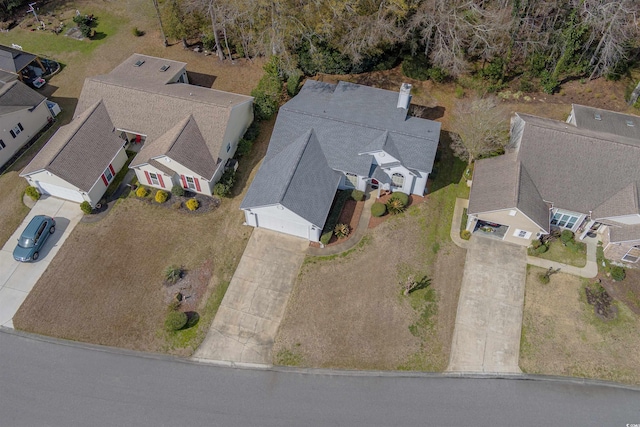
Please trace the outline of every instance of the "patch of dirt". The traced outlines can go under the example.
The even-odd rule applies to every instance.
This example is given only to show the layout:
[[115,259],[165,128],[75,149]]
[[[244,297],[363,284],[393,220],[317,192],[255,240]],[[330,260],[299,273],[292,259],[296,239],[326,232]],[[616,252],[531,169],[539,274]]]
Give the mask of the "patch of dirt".
[[600,283],[614,299],[623,303],[636,314],[640,316],[640,269],[636,268],[626,268],[626,276],[623,281],[617,282],[610,278],[603,275],[598,276]]
[[165,289],[166,293],[164,299],[165,303],[168,305],[175,300],[178,293],[181,294],[180,307],[180,311],[197,311],[202,308],[206,301],[205,297],[209,283],[213,274],[213,261],[207,258],[204,263],[192,271],[184,270],[182,276],[177,282],[173,284],[165,282]]
[[617,309],[612,303],[613,299],[602,286],[587,286],[585,289],[586,298],[588,303],[594,307],[594,311],[597,316],[605,320],[610,320],[616,317]]

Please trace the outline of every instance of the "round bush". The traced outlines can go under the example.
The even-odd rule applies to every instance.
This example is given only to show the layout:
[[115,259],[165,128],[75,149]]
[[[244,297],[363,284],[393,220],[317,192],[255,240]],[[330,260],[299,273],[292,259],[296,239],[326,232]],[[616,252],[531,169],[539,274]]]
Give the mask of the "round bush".
[[351,193],[351,198],[357,202],[362,201],[364,197],[364,192],[359,190],[353,190]]
[[376,217],[380,217],[384,215],[386,212],[386,205],[382,203],[378,202],[376,202],[372,205],[371,210],[371,212],[372,216]]
[[390,198],[387,202],[386,204],[387,210],[389,213],[393,215],[401,213],[405,210],[405,204],[398,198]]
[[471,232],[468,230],[462,230],[460,233],[460,237],[464,240],[469,240],[471,236]]
[[188,320],[188,316],[184,312],[176,311],[170,311],[167,315],[165,322],[165,328],[169,331],[177,331],[183,328],[186,324]]
[[409,195],[406,194],[401,192],[395,192],[391,195],[390,199],[400,200],[405,207],[409,204]]
[[136,191],[136,196],[140,198],[143,198],[147,196],[149,192],[150,191],[146,188],[142,186],[140,186]]
[[26,188],[25,193],[28,196],[33,200],[35,201],[39,200],[40,196],[41,196],[40,193],[37,188],[33,186],[30,186]]
[[624,268],[620,266],[612,266],[611,269],[611,277],[616,281],[620,281],[624,280],[626,276],[626,272]]
[[195,211],[199,207],[199,203],[197,199],[194,198],[189,200],[185,203],[186,207],[191,211]]
[[574,234],[572,231],[568,230],[564,230],[561,232],[560,239],[563,244],[565,244],[574,239]]
[[91,214],[93,210],[93,209],[89,202],[87,201],[83,201],[80,205],[80,207],[81,211],[85,214]]
[[171,193],[176,196],[180,196],[178,197],[184,196],[185,191],[184,188],[179,185],[174,185],[171,190]]
[[160,190],[158,192],[157,190],[155,197],[155,201],[159,203],[163,203],[167,201],[168,197],[168,193],[166,191]]
[[540,245],[535,251],[537,254],[541,254],[547,252],[548,248],[548,246],[544,244]]

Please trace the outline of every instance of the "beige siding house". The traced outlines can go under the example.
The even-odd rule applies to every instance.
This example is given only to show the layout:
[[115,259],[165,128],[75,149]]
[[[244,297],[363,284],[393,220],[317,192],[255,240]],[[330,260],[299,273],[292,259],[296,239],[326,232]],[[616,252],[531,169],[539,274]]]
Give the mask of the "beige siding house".
[[510,145],[507,154],[496,158],[480,160],[476,163],[469,202],[467,230],[525,245],[554,229],[572,230],[580,240],[590,233],[600,234],[604,244],[605,256],[615,261],[634,263],[640,259],[640,170],[637,166],[640,162],[640,117],[583,106],[575,105],[566,123],[517,113],[512,120]]

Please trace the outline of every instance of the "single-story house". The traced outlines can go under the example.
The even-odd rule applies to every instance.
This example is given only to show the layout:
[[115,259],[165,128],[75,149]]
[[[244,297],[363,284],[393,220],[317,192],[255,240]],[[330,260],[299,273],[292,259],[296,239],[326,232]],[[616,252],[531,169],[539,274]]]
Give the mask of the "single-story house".
[[637,262],[640,256],[640,170],[637,166],[640,161],[640,117],[574,104],[569,119],[564,122],[517,113],[512,119],[510,144],[506,154],[498,157],[476,161],[469,202],[467,230],[497,236],[506,241],[525,245],[554,229],[565,229],[573,231],[579,239],[596,232],[602,235],[606,257],[615,261]]
[[[169,191],[175,184],[197,193],[212,195],[213,187],[222,175],[228,160],[235,154],[238,142],[253,120],[252,97],[225,92],[189,84],[185,63],[138,54],[134,54],[109,73],[86,79],[75,111],[73,123],[98,104],[105,109],[111,128],[103,128],[105,138],[112,138],[112,130],[120,140],[120,145],[142,146],[129,167],[134,170],[140,183]],[[74,197],[45,184],[46,176],[41,176],[37,186],[47,194],[71,200],[88,200],[93,206],[98,200],[92,195],[88,199],[80,188]],[[101,147],[87,147],[85,153],[88,157],[93,150],[100,151]],[[97,180],[102,172],[97,167],[93,172]],[[99,140],[90,143],[99,144]]]
[[43,128],[53,119],[53,114],[48,107],[46,98],[17,79],[14,73],[2,73],[0,84],[0,168],[10,159]]
[[403,84],[400,93],[344,82],[333,84],[308,80],[298,95],[280,108],[265,158],[241,204],[247,225],[271,229],[318,242],[337,189],[366,190],[367,185],[422,196],[425,192],[428,177],[432,170],[440,134],[440,123],[408,115],[411,85]]

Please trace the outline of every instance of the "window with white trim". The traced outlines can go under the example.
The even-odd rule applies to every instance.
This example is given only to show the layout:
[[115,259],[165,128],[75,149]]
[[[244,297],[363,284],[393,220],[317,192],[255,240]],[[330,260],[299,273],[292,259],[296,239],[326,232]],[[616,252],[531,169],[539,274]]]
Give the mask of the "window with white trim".
[[569,213],[562,212],[560,211],[556,211],[553,216],[551,220],[551,225],[563,228],[569,229],[573,229],[579,218],[577,215]]
[[153,185],[159,186],[160,185],[157,174],[155,173],[150,172],[149,175],[152,186]]
[[399,173],[393,173],[392,176],[392,184],[391,184],[393,187],[400,188],[404,186],[404,184],[405,176]]
[[107,180],[107,182],[111,182],[114,176],[113,175],[110,170],[110,168],[108,168],[104,171],[104,175]]
[[24,129],[20,122],[14,128],[10,130],[10,133],[14,139],[17,135],[21,133]]
[[629,249],[626,254],[622,257],[622,260],[626,262],[635,263],[640,259],[640,249],[639,245],[636,245]]
[[524,239],[528,239],[531,237],[532,233],[525,230],[517,229],[516,229],[513,234],[514,237],[522,238]]
[[196,190],[196,186],[195,183],[194,178],[189,176],[185,176],[185,181],[186,179],[187,186],[189,189]]
[[348,173],[346,173],[345,185],[352,188],[357,188],[358,178],[356,174]]

